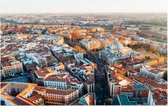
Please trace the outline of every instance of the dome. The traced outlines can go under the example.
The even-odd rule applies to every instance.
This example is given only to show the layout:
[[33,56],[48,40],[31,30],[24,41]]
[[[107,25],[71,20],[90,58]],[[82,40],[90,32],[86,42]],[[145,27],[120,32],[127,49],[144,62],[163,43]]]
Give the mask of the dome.
[[113,50],[120,50],[124,49],[124,47],[118,40],[118,38],[115,38],[115,41],[110,45],[110,49]]

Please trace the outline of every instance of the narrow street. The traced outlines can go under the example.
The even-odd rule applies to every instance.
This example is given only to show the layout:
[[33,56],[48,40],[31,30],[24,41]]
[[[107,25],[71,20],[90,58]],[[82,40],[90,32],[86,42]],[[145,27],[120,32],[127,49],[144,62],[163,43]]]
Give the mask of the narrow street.
[[96,105],[107,105],[107,100],[109,96],[109,92],[107,79],[106,70],[106,65],[102,59],[100,59],[98,55],[94,54],[93,54],[89,51],[85,49],[87,48],[82,47],[83,46],[78,42],[72,42],[64,41],[70,45],[77,45],[81,46],[81,47],[86,50],[87,54],[87,59],[97,64],[97,69],[95,71],[95,89],[96,101]]
[[104,62],[97,56],[90,53],[86,53],[89,55],[90,55],[88,59],[93,62],[97,64],[97,69],[95,71],[95,89],[96,101],[96,105],[105,105],[107,104],[108,94],[109,96],[108,85],[106,73],[106,66]]

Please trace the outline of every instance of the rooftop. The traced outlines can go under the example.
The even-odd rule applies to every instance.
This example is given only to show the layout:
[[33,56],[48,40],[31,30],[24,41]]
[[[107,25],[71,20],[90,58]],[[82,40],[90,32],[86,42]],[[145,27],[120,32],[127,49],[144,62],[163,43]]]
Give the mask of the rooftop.
[[49,72],[48,70],[42,69],[38,69],[40,70],[36,70],[34,71],[36,75],[40,78],[44,78]]
[[94,75],[93,74],[89,74],[88,76],[87,74],[87,78],[86,83],[89,84],[93,84],[94,82]]
[[135,101],[130,101],[127,95],[118,95],[118,100],[120,105],[137,105],[139,104]]
[[43,98],[41,95],[35,92],[33,92],[32,96],[31,96],[28,98],[26,99],[31,102],[41,99],[39,98]]
[[94,105],[94,94],[92,93],[87,93],[87,94],[83,96],[80,98],[78,103],[82,104],[83,105]]
[[13,102],[17,105],[35,105],[31,103],[32,102],[27,101],[21,97],[17,97],[13,99],[12,102]]
[[64,95],[68,95],[76,91],[75,89],[67,89],[65,90],[59,89],[47,88],[45,89],[46,93],[51,94]]
[[135,84],[133,86],[135,91],[136,90],[148,90],[149,89],[146,85],[142,84]]
[[47,81],[54,81],[65,82],[69,85],[71,85],[71,83],[82,84],[82,83],[75,78],[68,74],[64,74],[63,72],[63,74],[59,74],[51,73],[52,74],[47,74],[49,75],[45,76],[44,80]]

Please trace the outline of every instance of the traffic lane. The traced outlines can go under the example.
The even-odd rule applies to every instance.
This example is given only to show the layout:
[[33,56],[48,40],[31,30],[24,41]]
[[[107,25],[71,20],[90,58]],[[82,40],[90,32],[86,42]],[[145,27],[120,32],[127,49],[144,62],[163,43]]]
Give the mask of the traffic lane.
[[106,80],[105,71],[105,67],[104,62],[103,62],[96,57],[97,56],[90,56],[92,55],[88,56],[88,57],[92,57],[88,60],[93,60],[91,61],[97,63],[97,70],[95,72],[96,76],[95,74],[96,77],[95,78],[96,92],[95,90],[96,96],[96,102],[97,100],[96,104],[99,105],[104,105],[105,103],[106,97],[105,99],[106,95],[106,93],[105,89],[106,91],[105,86],[106,84],[103,83],[107,83]]
[[[103,105],[105,102],[105,97],[106,97],[104,89],[100,90],[102,91],[98,90],[97,89],[96,96],[96,100],[101,100],[101,103],[99,104]],[[99,89],[100,89],[100,88],[99,87]]]

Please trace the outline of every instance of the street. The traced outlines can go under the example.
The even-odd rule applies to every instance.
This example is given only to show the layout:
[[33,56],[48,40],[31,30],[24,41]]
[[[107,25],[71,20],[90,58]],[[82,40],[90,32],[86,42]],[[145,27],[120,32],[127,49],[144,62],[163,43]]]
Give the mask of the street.
[[92,62],[97,64],[97,69],[95,71],[95,89],[96,101],[96,105],[105,105],[107,104],[107,100],[109,96],[109,91],[107,79],[106,70],[106,66],[105,62],[101,59],[100,59],[98,55],[94,54],[93,54],[81,45],[80,43],[76,42],[67,42],[67,41],[65,42],[71,45],[79,45],[84,49],[86,50],[87,54],[87,59],[91,61]]
[[106,105],[108,96],[109,94],[108,89],[108,85],[106,73],[106,66],[104,62],[97,56],[90,53],[86,53],[88,54],[88,59],[93,62],[97,64],[97,69],[95,71],[95,87],[96,101],[96,105]]

